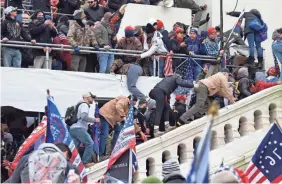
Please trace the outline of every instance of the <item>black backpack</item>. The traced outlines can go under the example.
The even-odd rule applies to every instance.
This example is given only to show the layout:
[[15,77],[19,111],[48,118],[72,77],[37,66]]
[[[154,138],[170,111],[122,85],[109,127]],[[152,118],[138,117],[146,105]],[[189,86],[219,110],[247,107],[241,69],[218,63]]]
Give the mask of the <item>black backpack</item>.
[[67,108],[65,115],[65,123],[69,126],[70,126],[74,124],[78,121],[77,115],[78,109],[81,104],[86,103],[90,108],[90,105],[85,102],[79,102],[78,104]]

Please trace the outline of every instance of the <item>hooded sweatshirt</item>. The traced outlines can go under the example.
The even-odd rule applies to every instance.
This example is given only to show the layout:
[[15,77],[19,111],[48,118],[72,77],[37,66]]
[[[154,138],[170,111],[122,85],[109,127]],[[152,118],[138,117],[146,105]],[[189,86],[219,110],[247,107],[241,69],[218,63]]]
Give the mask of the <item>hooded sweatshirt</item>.
[[107,12],[104,16],[104,17],[100,24],[97,24],[94,29],[95,36],[98,43],[100,47],[103,47],[107,45],[112,45],[111,43],[113,32],[110,27],[109,22],[109,21],[111,17],[111,13]]
[[250,81],[248,77],[249,76],[248,69],[246,68],[242,68],[240,69],[239,69],[237,77],[239,81],[238,85],[238,89],[240,92],[239,99],[242,99],[247,97],[251,95],[250,88]]

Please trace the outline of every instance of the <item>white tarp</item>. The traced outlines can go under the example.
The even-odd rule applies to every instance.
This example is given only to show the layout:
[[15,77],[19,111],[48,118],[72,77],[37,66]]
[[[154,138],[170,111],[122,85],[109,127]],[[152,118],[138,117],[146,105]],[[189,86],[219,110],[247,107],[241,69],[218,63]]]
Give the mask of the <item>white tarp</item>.
[[[120,75],[75,72],[59,71],[55,71],[43,69],[36,69],[32,68],[28,69],[20,68],[11,68],[1,67],[1,106],[12,106],[27,111],[44,112],[44,107],[47,103],[46,95],[47,96],[46,90],[49,89],[63,117],[67,107],[75,104],[80,100],[83,93],[90,91],[98,97],[111,97],[113,98],[120,95],[129,95],[129,91],[127,90],[126,77],[122,75],[122,83]],[[148,95],[149,91],[162,79],[154,77],[140,77],[137,83],[137,87],[146,95]]]
[[158,19],[162,21],[163,21],[166,30],[171,31],[173,27],[173,26],[176,22],[180,22],[189,25],[191,25],[191,11],[190,9],[180,8],[175,8],[173,7],[169,8],[162,6],[143,5],[141,4],[128,4],[124,15],[122,19],[120,27],[116,38],[120,38],[124,36],[124,31],[125,27],[129,25],[134,26],[138,25],[145,26],[150,20],[152,18],[156,20]]

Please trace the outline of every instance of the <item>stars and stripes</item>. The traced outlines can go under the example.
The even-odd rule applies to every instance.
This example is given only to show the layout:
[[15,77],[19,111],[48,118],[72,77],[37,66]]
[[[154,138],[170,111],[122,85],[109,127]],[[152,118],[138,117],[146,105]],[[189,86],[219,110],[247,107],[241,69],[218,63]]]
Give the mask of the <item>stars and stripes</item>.
[[277,123],[274,123],[271,128],[263,139],[256,151],[246,171],[245,172],[248,177],[250,181],[250,183],[278,183],[282,182],[282,133],[281,129]]
[[122,155],[128,150],[131,149],[132,157],[132,162],[133,162],[132,166],[133,171],[136,171],[137,169],[136,149],[135,147],[136,145],[136,140],[134,124],[134,111],[133,104],[130,105],[130,109],[129,111],[124,125],[123,128],[120,133],[109,160],[108,167],[106,168],[110,169],[111,167],[117,160]]
[[[71,164],[75,165],[81,177],[83,182],[86,183],[87,181],[87,176],[86,171],[79,154],[70,135],[65,123],[62,121],[60,113],[56,105],[52,96],[48,96],[47,98],[47,102],[48,106],[47,113],[48,120],[47,120],[50,125],[50,129],[49,131],[51,132],[52,136],[53,143],[63,143],[69,146],[70,149],[72,153],[72,156],[70,160]],[[45,139],[50,140],[47,136],[48,136],[47,134]],[[48,130],[48,125],[47,128]]]

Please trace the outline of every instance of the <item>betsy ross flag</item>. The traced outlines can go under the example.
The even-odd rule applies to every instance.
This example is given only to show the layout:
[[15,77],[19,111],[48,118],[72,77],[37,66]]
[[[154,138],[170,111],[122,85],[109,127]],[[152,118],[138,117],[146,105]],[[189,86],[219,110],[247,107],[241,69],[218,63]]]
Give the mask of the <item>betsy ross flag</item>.
[[49,130],[46,130],[47,135],[46,136],[46,140],[47,142],[56,144],[57,143],[63,143],[69,146],[70,149],[72,153],[72,157],[71,157],[70,161],[72,165],[76,166],[77,169],[83,182],[86,183],[87,181],[87,175],[83,164],[77,149],[76,148],[67,128],[65,123],[62,121],[61,116],[56,105],[52,96],[48,96],[47,99],[48,108],[47,111],[47,129],[50,128]]
[[[109,161],[107,169],[107,174],[105,174],[127,183],[131,183],[129,176],[129,170],[132,174],[137,171],[138,166],[136,156],[136,140],[134,124],[134,117],[133,119],[134,113],[133,104],[131,104],[130,107],[126,120],[115,145],[110,158]],[[131,164],[130,162],[131,159]]]
[[282,133],[281,129],[277,123],[273,123],[273,124],[271,128],[263,139],[256,151],[245,173],[248,176],[250,183],[282,183]]
[[204,135],[201,139],[196,149],[196,152],[193,159],[191,169],[186,180],[186,183],[209,183],[209,155],[210,149],[211,133],[211,129],[212,123],[209,123],[205,129],[204,134]]

